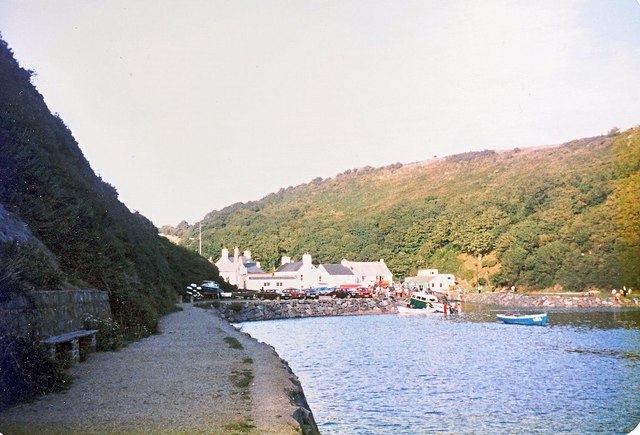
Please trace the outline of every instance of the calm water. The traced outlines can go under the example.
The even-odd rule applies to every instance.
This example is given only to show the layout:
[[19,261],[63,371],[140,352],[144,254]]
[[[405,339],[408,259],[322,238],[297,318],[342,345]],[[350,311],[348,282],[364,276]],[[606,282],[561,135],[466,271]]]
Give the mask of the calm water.
[[271,344],[299,377],[321,432],[325,434],[428,434],[433,433],[478,434],[560,433],[583,434],[597,433],[627,434],[640,423],[640,311],[592,312],[550,311],[547,327],[507,325],[495,322],[496,310],[467,308],[462,314],[445,318],[440,314],[413,316],[389,315],[317,318],[245,323],[241,328],[259,340]]

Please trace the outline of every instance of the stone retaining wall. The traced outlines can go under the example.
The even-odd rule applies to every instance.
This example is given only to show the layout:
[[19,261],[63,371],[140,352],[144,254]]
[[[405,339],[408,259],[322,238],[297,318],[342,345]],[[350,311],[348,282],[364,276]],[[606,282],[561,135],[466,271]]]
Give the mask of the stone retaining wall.
[[219,304],[218,311],[223,318],[232,323],[252,321],[312,317],[366,314],[396,313],[397,309],[394,301],[389,300],[370,299],[339,299],[260,301],[256,300],[244,301],[224,301]]
[[617,301],[612,298],[576,296],[546,295],[529,295],[518,293],[467,293],[462,296],[462,301],[472,303],[493,305],[518,308],[617,308],[625,306],[625,301],[621,302]]
[[13,294],[8,302],[0,303],[0,330],[4,334],[23,336],[32,334],[36,339],[42,339],[52,336],[84,328],[84,317],[90,315],[97,317],[111,317],[111,309],[107,292],[95,290],[59,290],[57,291],[38,291],[25,294]]

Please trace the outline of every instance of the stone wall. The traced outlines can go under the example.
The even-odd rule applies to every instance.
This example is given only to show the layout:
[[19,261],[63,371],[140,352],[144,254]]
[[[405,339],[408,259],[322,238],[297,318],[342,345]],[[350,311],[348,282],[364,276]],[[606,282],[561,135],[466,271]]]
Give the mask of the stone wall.
[[519,308],[610,308],[621,307],[625,305],[625,301],[621,302],[617,301],[610,297],[608,298],[588,296],[538,295],[530,295],[518,293],[468,293],[461,296],[464,302]]
[[13,294],[8,302],[0,303],[0,331],[13,335],[27,335],[31,334],[38,339],[43,339],[55,335],[84,328],[84,317],[90,315],[97,317],[111,317],[111,311],[107,292],[95,290],[59,290],[57,291],[38,291],[25,294]]
[[339,299],[267,301],[252,300],[246,301],[224,301],[219,304],[218,311],[222,317],[232,323],[252,321],[312,317],[348,315],[366,314],[397,313],[397,309],[394,301],[364,298],[366,299]]

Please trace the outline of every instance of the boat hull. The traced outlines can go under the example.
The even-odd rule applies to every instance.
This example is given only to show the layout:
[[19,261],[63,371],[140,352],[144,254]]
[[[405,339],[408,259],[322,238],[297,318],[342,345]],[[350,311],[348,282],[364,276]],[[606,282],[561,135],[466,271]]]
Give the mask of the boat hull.
[[416,315],[421,315],[432,313],[436,311],[432,308],[428,307],[420,308],[407,307],[403,306],[399,306],[397,307],[399,314]]
[[516,315],[507,314],[501,315],[497,315],[497,319],[503,322],[508,324],[529,325],[545,325],[547,322],[547,313],[542,313],[538,314]]

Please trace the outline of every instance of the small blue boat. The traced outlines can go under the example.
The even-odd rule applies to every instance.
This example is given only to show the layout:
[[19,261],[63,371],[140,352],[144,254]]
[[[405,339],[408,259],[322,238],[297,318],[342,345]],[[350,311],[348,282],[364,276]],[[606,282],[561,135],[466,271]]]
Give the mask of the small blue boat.
[[505,323],[511,324],[530,325],[545,325],[547,322],[547,313],[529,314],[518,314],[508,313],[506,314],[498,314],[497,319]]

